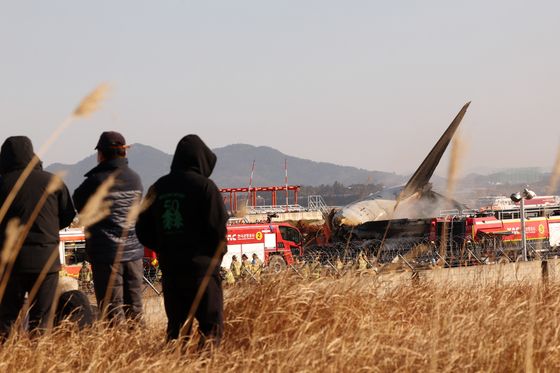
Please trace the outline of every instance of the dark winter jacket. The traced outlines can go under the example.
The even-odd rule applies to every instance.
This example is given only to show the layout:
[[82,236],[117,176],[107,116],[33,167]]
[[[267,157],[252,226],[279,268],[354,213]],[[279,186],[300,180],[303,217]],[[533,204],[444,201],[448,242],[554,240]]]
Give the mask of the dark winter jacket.
[[[48,270],[49,274],[60,270],[60,258],[58,254],[59,244],[59,230],[69,226],[75,216],[75,212],[68,189],[63,185],[58,190],[47,197],[43,206],[30,228],[15,262],[14,273],[40,273],[53,253],[57,252],[56,259]],[[42,170],[40,161],[33,169],[15,198],[5,217],[0,224],[0,250],[3,249],[7,224],[12,218],[19,218],[21,224],[27,223],[45,192],[53,174]],[[28,137],[21,136],[7,138],[0,151],[0,205],[2,205],[19,177],[34,155],[32,144]]]
[[99,186],[111,175],[115,175],[115,182],[105,199],[111,203],[111,213],[101,221],[87,228],[86,237],[86,250],[89,260],[93,263],[113,263],[116,256],[117,250],[122,250],[121,262],[137,260],[143,258],[143,247],[137,239],[133,220],[131,225],[127,226],[127,220],[129,212],[134,203],[139,202],[142,196],[143,188],[138,174],[128,167],[128,162],[126,158],[117,158],[102,162],[85,174],[86,179],[74,192],[72,197],[77,210],[81,212],[88,200],[96,191]]
[[[159,260],[163,273],[184,273],[196,277],[204,275],[221,241],[225,241],[226,231],[227,213],[220,193],[213,181],[208,178],[214,168],[217,159],[214,153],[195,135],[188,135],[179,142],[173,159],[170,173],[162,177],[149,189],[146,200],[151,203],[147,209],[141,213],[136,226],[139,239],[145,245],[151,248],[159,254]],[[219,273],[219,264],[213,273],[216,277]]]

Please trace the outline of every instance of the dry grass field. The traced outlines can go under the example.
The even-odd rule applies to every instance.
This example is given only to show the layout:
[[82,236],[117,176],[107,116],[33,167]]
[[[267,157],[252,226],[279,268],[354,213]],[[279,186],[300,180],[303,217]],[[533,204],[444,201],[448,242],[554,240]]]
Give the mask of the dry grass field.
[[211,354],[199,354],[191,350],[181,354],[172,346],[164,343],[165,318],[159,297],[148,297],[146,309],[148,325],[146,329],[110,328],[101,325],[79,332],[67,326],[58,328],[48,335],[33,340],[18,334],[0,348],[0,372],[90,371],[95,372],[120,371],[132,372],[179,371],[355,371],[520,371],[527,370],[558,371],[560,367],[560,285],[529,285],[479,286],[457,289],[411,284],[380,292],[376,277],[356,277],[351,275],[338,279],[328,278],[305,282],[291,277],[276,277],[265,279],[261,285],[249,284],[226,289],[226,330],[221,348]]

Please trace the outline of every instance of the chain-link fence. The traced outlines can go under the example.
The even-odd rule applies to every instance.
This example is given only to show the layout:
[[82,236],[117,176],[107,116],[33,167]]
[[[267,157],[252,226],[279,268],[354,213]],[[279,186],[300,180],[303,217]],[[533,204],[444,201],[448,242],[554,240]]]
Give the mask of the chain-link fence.
[[[368,262],[368,266],[380,265],[388,263],[401,262],[410,267],[415,268],[429,267],[434,265],[450,267],[511,262],[520,260],[523,256],[523,251],[520,242],[506,242],[496,239],[485,239],[478,241],[474,241],[469,237],[456,236],[451,240],[431,240],[427,238],[404,238],[381,240],[353,240],[318,246],[311,246],[306,249],[302,260],[306,262],[318,262],[324,265],[338,261],[345,263],[356,263],[360,256]],[[527,241],[527,251],[528,259],[544,259],[560,255],[560,247],[551,247],[547,240]]]

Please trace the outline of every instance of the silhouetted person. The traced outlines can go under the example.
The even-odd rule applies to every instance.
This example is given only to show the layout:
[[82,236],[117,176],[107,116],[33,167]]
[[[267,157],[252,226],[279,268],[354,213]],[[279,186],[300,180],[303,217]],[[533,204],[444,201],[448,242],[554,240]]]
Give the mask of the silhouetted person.
[[[75,211],[68,190],[64,184],[53,193],[46,195],[47,187],[54,176],[50,173],[42,170],[40,161],[33,169],[15,198],[5,217],[0,223],[0,251],[4,247],[7,224],[12,218],[19,218],[21,224],[26,224],[32,216],[34,210],[40,203],[42,196],[46,197],[45,201],[25,238],[18,254],[0,306],[0,340],[7,337],[24,304],[25,294],[30,292],[42,271],[46,269],[46,276],[40,285],[29,310],[29,330],[46,329],[51,306],[56,292],[61,264],[59,254],[59,230],[69,226],[75,216]],[[19,177],[34,155],[33,147],[30,139],[24,136],[17,136],[6,139],[0,150],[0,206],[4,204],[8,195]]]
[[[171,172],[157,181],[149,190],[146,197],[149,207],[140,214],[136,227],[139,239],[146,246],[158,252],[160,264],[165,308],[168,319],[167,336],[168,340],[177,339],[205,275],[210,267],[211,277],[200,303],[194,315],[199,323],[202,344],[210,337],[215,345],[219,344],[223,331],[223,298],[220,274],[220,261],[225,251],[218,252],[218,262],[216,266],[211,266],[212,259],[219,248],[225,248],[227,214],[219,191],[213,181],[209,179],[217,159],[214,154],[197,135],[187,135],[178,143],[171,167]],[[185,334],[189,335],[191,330],[187,330]]]
[[[103,132],[96,146],[98,165],[85,174],[86,179],[74,192],[73,199],[78,211],[82,210],[91,196],[95,193],[100,185],[113,174],[116,178],[105,199],[111,203],[111,212],[107,217],[87,228],[86,241],[86,251],[92,270],[95,295],[101,314],[107,306],[107,317],[112,320],[122,320],[125,316],[138,321],[142,315],[142,304],[143,258],[144,248],[138,240],[134,227],[135,221],[128,221],[131,208],[141,200],[143,189],[140,178],[136,172],[129,168],[126,156],[127,145],[123,136],[117,132]],[[115,275],[112,284],[108,283],[115,265]],[[107,291],[110,291],[107,304],[103,304]]]

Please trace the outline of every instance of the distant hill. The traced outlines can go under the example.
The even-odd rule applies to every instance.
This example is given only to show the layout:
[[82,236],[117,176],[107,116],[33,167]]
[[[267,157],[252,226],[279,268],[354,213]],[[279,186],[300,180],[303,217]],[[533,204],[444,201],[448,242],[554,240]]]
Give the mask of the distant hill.
[[[253,179],[253,186],[284,185],[284,161],[287,160],[289,183],[304,186],[332,185],[336,181],[347,186],[355,184],[380,184],[384,186],[392,186],[406,183],[409,177],[385,172],[373,171],[292,157],[270,147],[236,144],[214,149],[219,159],[212,177],[219,187],[248,187],[253,159],[255,162],[255,169]],[[549,175],[534,168],[505,169],[490,175],[470,174],[458,182],[457,191],[463,198],[472,198],[482,195],[501,194],[508,195],[519,189],[521,185],[529,185],[539,194],[545,193]],[[130,166],[140,174],[145,189],[169,171],[172,156],[153,147],[135,143],[131,148],[128,155]],[[56,163],[48,166],[47,170],[52,172],[66,171],[65,181],[72,192],[84,179],[84,174],[96,165],[96,156],[92,155],[72,165]],[[446,194],[446,179],[435,175],[430,179],[435,189]]]
[[493,184],[491,185],[500,184],[532,184],[539,183],[550,176],[539,167],[522,167],[516,168],[502,169],[499,171],[485,175],[477,174],[479,173],[473,173],[466,175],[463,179],[463,183],[482,184]]
[[[389,186],[405,183],[407,178],[397,174],[377,171],[370,171],[353,167],[336,165],[331,163],[320,162],[289,156],[269,147],[260,147],[244,144],[236,144],[213,149],[218,157],[218,161],[212,177],[219,187],[241,187],[248,186],[253,159],[255,162],[255,169],[253,179],[253,186],[278,185],[283,185],[285,176],[284,165],[286,159],[288,164],[288,175],[290,184],[316,186],[323,184],[331,184],[337,181],[345,185],[374,183]],[[169,171],[172,156],[155,148],[140,144],[133,144],[128,155],[130,166],[139,173],[146,188]],[[50,165],[45,169],[51,172],[66,171],[65,181],[72,192],[84,179],[84,174],[96,165],[96,156],[92,155],[72,165],[57,163]]]
[[[128,154],[129,164],[141,176],[142,182],[146,189],[152,184],[161,176],[169,171],[172,156],[152,147],[140,144],[134,144],[130,149]],[[64,180],[71,192],[84,180],[84,174],[97,165],[96,153],[72,165],[57,163],[48,166],[46,170],[52,172],[57,172],[62,171],[66,173]]]
[[269,147],[262,146],[258,147],[244,144],[235,144],[213,150],[218,155],[218,161],[213,177],[219,186],[230,186],[235,187],[248,186],[251,172],[252,163],[255,159],[255,169],[253,179],[253,185],[283,185],[285,181],[285,160],[287,160],[289,184],[317,186],[323,184],[331,184],[337,181],[345,185],[374,183],[389,186],[405,182],[404,177],[393,173],[366,170],[353,167],[336,165],[331,163],[317,162],[287,155]]

